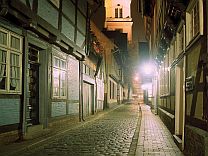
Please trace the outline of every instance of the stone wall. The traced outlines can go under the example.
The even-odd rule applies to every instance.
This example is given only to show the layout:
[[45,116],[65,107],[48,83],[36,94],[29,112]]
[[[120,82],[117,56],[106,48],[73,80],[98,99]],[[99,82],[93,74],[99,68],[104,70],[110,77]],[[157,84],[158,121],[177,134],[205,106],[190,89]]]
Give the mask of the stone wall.
[[207,156],[208,154],[208,132],[205,131],[201,129],[194,127],[186,125],[185,128],[185,147],[184,154],[188,156]]
[[161,108],[158,108],[158,114],[161,119],[166,126],[172,134],[174,133],[175,129],[175,119],[174,115],[168,112]]

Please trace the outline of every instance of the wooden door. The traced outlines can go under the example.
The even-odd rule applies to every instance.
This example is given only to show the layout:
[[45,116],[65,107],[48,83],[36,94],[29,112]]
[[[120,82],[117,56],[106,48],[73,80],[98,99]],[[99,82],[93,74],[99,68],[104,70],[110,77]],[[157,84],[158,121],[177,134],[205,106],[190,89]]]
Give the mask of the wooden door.
[[29,122],[30,124],[35,125],[39,124],[39,51],[35,49],[30,47],[29,50],[29,62],[28,67],[29,73],[28,82],[29,90],[28,94],[29,102],[28,104],[30,121]]

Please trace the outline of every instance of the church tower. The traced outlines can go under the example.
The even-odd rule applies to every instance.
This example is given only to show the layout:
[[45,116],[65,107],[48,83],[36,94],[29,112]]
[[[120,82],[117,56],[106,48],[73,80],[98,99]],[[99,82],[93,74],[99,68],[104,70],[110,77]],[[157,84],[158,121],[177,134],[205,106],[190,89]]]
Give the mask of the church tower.
[[130,6],[131,4],[131,0],[105,0],[106,16],[105,24],[105,28],[108,30],[117,30],[123,33],[127,33],[128,35],[128,40],[130,44],[132,40],[132,26],[133,22],[132,22]]

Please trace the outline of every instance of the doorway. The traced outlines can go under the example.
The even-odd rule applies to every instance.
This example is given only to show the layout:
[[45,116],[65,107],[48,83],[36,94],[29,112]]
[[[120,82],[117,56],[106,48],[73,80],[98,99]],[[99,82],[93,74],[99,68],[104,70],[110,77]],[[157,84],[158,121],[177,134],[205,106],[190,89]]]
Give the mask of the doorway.
[[94,85],[89,84],[84,82],[83,85],[83,116],[88,116],[94,114],[94,97],[93,99],[94,95]]
[[184,134],[185,116],[185,92],[184,87],[185,83],[184,74],[185,73],[184,66],[184,61],[181,61],[176,67],[176,83],[175,98],[176,102],[175,109],[175,135],[180,141],[179,140],[179,145],[182,151],[184,148]]
[[39,65],[40,67],[39,60],[39,51],[36,49],[32,47],[29,47],[28,60],[28,70],[29,74],[28,79],[28,87],[29,85],[28,94],[28,99],[29,103],[28,104],[30,125],[35,125],[39,124],[40,120],[39,122]]

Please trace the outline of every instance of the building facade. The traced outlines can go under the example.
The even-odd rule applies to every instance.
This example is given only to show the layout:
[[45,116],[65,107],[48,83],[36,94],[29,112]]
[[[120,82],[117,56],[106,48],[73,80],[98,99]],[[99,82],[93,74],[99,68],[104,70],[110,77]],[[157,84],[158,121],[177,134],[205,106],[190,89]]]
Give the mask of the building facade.
[[207,146],[208,148],[207,139],[208,129],[207,118],[208,114],[207,103],[207,42],[207,1],[199,0],[191,0],[189,1],[151,1],[151,3],[146,3],[142,0],[143,6],[143,11],[146,27],[146,33],[149,39],[151,56],[158,64],[158,74],[155,83],[157,92],[155,93],[156,103],[155,103],[158,107],[158,114],[174,136],[176,142],[180,148],[187,155],[207,155]]
[[[122,58],[122,54],[120,53],[120,49],[116,44],[114,41],[112,41],[110,37],[104,32],[100,32],[100,30],[96,27],[94,23],[92,21],[91,25],[93,33],[94,33],[102,47],[102,59],[100,63],[100,67],[102,67],[101,71],[97,74],[102,76],[104,81],[104,108],[110,108],[114,106],[123,102],[124,98],[123,94],[124,90],[124,73],[123,75],[124,70],[122,62],[118,61],[118,58]],[[125,37],[125,41],[127,42],[127,37]]]
[[[93,61],[89,61],[88,58],[84,61],[85,56],[89,53],[86,42],[89,30],[90,4],[94,3],[93,1],[71,0],[53,0],[27,1],[23,0],[13,1],[4,0],[0,2],[0,60],[0,116],[0,140],[4,142],[10,142],[15,140],[34,137],[43,133],[47,133],[46,129],[58,125],[67,123],[71,121],[81,121],[85,115],[91,114],[102,108],[101,104],[104,99],[102,93],[104,89],[102,77],[97,79],[97,88],[95,83],[88,84],[96,79],[94,75],[90,75],[96,70],[97,65],[92,64]],[[100,94],[97,99],[90,99],[89,97],[97,94],[98,89]],[[90,107],[85,103],[86,101],[90,102]],[[87,94],[83,95],[83,91],[88,91]],[[82,69],[85,69],[84,73]]]
[[132,22],[130,4],[131,4],[131,0],[105,0],[106,16],[105,24],[105,28],[107,28],[107,30],[118,30],[123,33],[127,33],[128,35],[128,41],[131,42],[132,40],[132,26],[133,22]]

